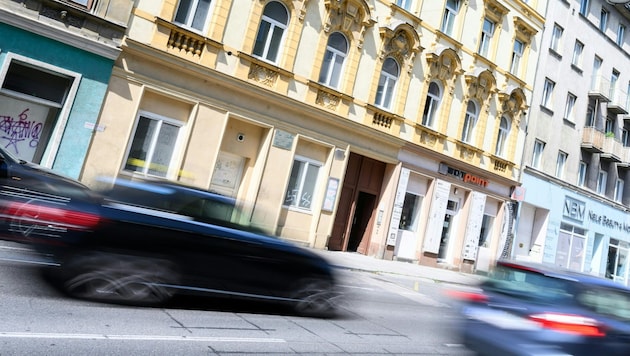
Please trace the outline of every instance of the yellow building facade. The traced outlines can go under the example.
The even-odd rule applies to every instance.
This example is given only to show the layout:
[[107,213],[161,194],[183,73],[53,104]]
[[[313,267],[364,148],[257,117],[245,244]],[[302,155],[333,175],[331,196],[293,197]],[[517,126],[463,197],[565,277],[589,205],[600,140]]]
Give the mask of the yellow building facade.
[[530,98],[546,1],[324,0],[138,0],[116,64],[80,180],[98,187],[101,177],[135,177],[154,176],[181,182],[235,197],[244,205],[247,220],[283,238],[319,249],[354,251],[379,258],[409,260],[423,264],[482,271],[510,245],[513,193],[518,182],[525,128],[524,117]]

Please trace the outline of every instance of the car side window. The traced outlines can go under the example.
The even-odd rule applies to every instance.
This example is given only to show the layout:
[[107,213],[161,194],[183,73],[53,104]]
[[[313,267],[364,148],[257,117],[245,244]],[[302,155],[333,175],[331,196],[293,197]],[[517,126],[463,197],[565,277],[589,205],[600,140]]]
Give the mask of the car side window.
[[630,320],[630,293],[603,288],[587,288],[576,297],[577,301],[583,306],[600,314],[606,315],[627,321]]

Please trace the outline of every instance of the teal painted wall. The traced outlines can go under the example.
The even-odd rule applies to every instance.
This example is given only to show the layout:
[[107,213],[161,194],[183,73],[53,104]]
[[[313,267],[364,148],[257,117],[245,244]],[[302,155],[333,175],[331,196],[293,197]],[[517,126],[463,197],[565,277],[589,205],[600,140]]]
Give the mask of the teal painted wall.
[[52,168],[56,171],[74,178],[78,178],[81,172],[86,154],[91,139],[92,131],[84,127],[86,123],[95,124],[97,120],[110,78],[114,61],[59,42],[4,24],[0,23],[0,59],[3,64],[8,52],[17,54],[82,74],[82,78],[77,91],[59,147]]

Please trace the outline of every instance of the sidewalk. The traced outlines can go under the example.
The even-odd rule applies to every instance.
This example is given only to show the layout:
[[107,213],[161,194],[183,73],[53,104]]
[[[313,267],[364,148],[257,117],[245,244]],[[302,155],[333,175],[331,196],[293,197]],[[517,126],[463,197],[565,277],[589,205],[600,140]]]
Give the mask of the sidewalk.
[[484,278],[483,276],[440,268],[424,266],[414,263],[409,262],[385,260],[363,255],[359,253],[321,250],[314,251],[327,259],[330,263],[339,268],[349,270],[354,270],[377,273],[384,273],[402,276],[413,277],[437,283],[460,284],[468,285],[477,283]]

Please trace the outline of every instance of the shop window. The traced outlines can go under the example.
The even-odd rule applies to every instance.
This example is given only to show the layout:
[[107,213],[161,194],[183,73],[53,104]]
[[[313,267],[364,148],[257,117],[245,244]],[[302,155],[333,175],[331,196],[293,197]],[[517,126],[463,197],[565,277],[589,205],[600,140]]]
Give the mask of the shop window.
[[175,22],[198,31],[203,31],[205,27],[210,14],[211,0],[180,0],[175,17],[174,22]]
[[139,118],[137,122],[129,152],[125,160],[125,170],[153,176],[166,177],[172,162],[173,154],[175,149],[181,126],[181,122],[175,120],[164,118],[159,118],[147,113],[143,113]]
[[628,256],[630,249],[630,245],[626,242],[611,238],[609,244],[607,261],[606,274],[605,273],[606,278],[612,279],[616,281],[625,282],[628,266]]
[[581,228],[564,223],[561,223],[560,230],[558,237],[555,264],[558,266],[576,271],[581,271],[585,256],[586,241],[585,230]]
[[288,185],[285,196],[284,202],[284,206],[298,208],[308,210],[312,210],[312,203],[319,174],[321,163],[312,161],[302,157],[296,157],[293,164]]
[[343,71],[343,67],[348,50],[348,42],[345,36],[338,32],[334,32],[329,36],[325,54],[319,77],[319,82],[333,88],[338,88]]
[[270,1],[265,7],[261,21],[258,30],[253,52],[254,55],[274,63],[277,62],[279,52],[288,23],[288,13],[285,7],[277,1]]
[[388,57],[383,64],[378,84],[375,103],[378,106],[388,109],[391,107],[392,99],[399,74],[399,67],[397,62],[392,57]]
[[486,248],[490,247],[491,239],[492,228],[494,224],[494,216],[484,214],[481,225],[480,234],[478,243],[479,247],[484,247]]
[[422,196],[407,192],[404,201],[399,225],[399,229],[413,232],[417,231],[419,216],[420,209],[422,200]]

